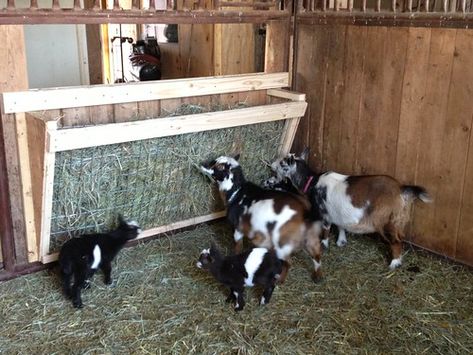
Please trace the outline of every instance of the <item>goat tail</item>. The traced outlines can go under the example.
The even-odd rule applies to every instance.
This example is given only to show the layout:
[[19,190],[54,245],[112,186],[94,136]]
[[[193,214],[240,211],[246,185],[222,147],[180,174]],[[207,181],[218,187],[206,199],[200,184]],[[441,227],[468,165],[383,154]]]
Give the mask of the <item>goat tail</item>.
[[416,198],[424,202],[425,203],[429,203],[433,201],[433,200],[425,188],[421,186],[413,185],[403,185],[401,188],[401,193],[405,198],[410,199],[416,199]]

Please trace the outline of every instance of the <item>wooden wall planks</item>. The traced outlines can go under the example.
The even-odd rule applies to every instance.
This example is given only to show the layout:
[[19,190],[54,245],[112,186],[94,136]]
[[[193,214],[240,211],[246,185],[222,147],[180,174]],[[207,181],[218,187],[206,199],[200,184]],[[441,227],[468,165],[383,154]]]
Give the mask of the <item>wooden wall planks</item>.
[[473,106],[470,101],[473,96],[473,35],[469,30],[414,28],[342,26],[338,25],[311,26],[299,24],[298,29],[298,46],[295,89],[308,95],[309,108],[306,117],[301,123],[293,149],[297,151],[307,144],[311,147],[311,166],[320,170],[334,169],[343,173],[358,174],[380,173],[393,175],[406,184],[424,185],[434,197],[434,204],[416,204],[413,224],[408,230],[411,242],[438,253],[473,265],[473,138],[471,134],[473,122]]

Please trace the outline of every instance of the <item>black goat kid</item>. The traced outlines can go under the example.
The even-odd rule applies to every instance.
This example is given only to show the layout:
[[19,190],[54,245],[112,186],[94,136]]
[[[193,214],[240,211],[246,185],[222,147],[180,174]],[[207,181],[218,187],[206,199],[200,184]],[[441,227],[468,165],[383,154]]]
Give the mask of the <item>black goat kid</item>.
[[277,280],[282,271],[282,261],[278,259],[274,251],[263,248],[255,248],[239,254],[224,257],[213,243],[210,249],[204,249],[201,254],[197,263],[197,267],[207,270],[220,282],[224,285],[230,288],[230,293],[227,299],[227,302],[235,301],[235,311],[239,311],[243,310],[245,304],[244,297],[244,287],[251,287],[258,285],[263,287],[263,293],[259,303],[262,305],[269,303],[272,294]]
[[[72,298],[73,306],[77,308],[82,308],[81,289],[85,289],[89,287],[90,279],[99,268],[103,271],[105,284],[110,285],[112,282],[111,275],[112,267],[111,263],[118,253],[128,241],[136,238],[141,230],[135,221],[127,222],[120,217],[117,229],[104,234],[97,234],[83,235],[77,238],[70,239],[62,246],[59,257],[59,262],[63,285],[63,289],[65,294],[68,298]],[[75,280],[71,288],[72,277]]]

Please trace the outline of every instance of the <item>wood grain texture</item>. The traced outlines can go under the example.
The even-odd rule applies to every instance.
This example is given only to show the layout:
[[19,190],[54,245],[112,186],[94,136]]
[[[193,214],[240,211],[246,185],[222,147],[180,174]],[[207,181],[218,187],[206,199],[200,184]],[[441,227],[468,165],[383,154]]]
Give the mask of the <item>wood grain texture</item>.
[[449,92],[446,121],[447,125],[443,137],[442,145],[443,149],[441,163],[439,167],[443,172],[444,179],[437,192],[435,215],[436,229],[442,229],[443,224],[447,224],[450,236],[456,235],[455,257],[461,260],[466,261],[473,265],[473,193],[471,189],[473,185],[472,144],[472,138],[471,134],[473,115],[473,106],[471,100],[473,96],[473,66],[471,62],[473,55],[473,34],[469,31],[457,31],[453,59],[452,75]]
[[[426,91],[425,96],[421,103],[422,107],[421,120],[421,133],[419,137],[421,149],[419,150],[416,183],[427,188],[435,200],[439,199],[441,185],[447,183],[444,175],[449,166],[442,166],[442,158],[444,154],[443,141],[444,133],[448,126],[447,122],[448,94],[452,69],[456,30],[440,29],[432,29],[428,66],[428,74],[425,78],[426,84]],[[442,255],[454,257],[456,243],[455,226],[449,221],[443,219],[442,224],[435,220],[437,214],[436,210],[444,209],[437,202],[433,205],[417,204],[415,211],[415,229],[412,241],[429,249],[438,251]]]
[[356,162],[358,129],[360,117],[361,103],[363,91],[364,62],[366,54],[365,48],[367,27],[348,26],[346,33],[344,64],[343,68],[345,88],[340,104],[340,133],[338,145],[338,153],[336,158],[337,164],[337,169],[342,173],[349,174],[356,171]]
[[163,80],[158,81],[108,85],[99,85],[79,87],[57,88],[3,93],[3,109],[5,113],[25,112],[79,107],[112,104],[124,105],[136,102],[163,99],[178,98],[225,93],[288,87],[289,74],[285,73],[262,73],[231,75],[219,77],[204,77],[189,79]]
[[[8,261],[20,264],[26,263],[28,259],[25,234],[25,227],[23,215],[22,194],[19,167],[19,162],[17,146],[15,140],[15,124],[13,116],[9,115],[2,115],[3,135],[2,139],[4,140],[6,173],[8,180],[8,191],[1,191],[2,194],[8,194],[10,203],[8,214],[9,213],[11,217],[12,231],[8,230],[2,231],[3,238],[13,238],[14,251],[5,251],[7,254],[14,255],[15,260]],[[28,85],[26,59],[23,26],[0,26],[0,35],[4,42],[0,48],[0,92],[16,90],[26,90]]]
[[293,150],[300,153],[305,146],[310,146],[310,162],[313,167],[319,171],[322,170],[323,138],[324,116],[326,93],[326,85],[328,61],[328,47],[330,39],[330,32],[333,29],[318,26],[313,30],[312,26],[299,26],[297,56],[297,61],[295,81],[296,90],[307,94],[308,109],[305,116],[300,122],[293,146]]
[[384,89],[384,76],[382,70],[384,63],[384,52],[386,44],[386,40],[387,28],[369,27],[365,39],[366,43],[365,48],[367,54],[365,58],[363,81],[363,94],[361,104],[360,117],[357,138],[357,144],[356,173],[363,174],[373,174],[382,173],[379,160],[388,158],[380,155],[379,145],[381,143],[377,140],[379,117],[382,107],[382,96]]
[[346,26],[332,26],[330,30],[328,54],[327,69],[326,68],[325,104],[323,124],[323,135],[322,170],[337,170],[338,168],[336,159],[340,142],[340,138],[342,98],[345,90],[344,75],[345,41],[346,37]]
[[[406,52],[404,73],[402,83],[402,96],[401,100],[396,158],[395,176],[403,183],[408,184],[412,184],[417,181],[416,177],[419,153],[422,148],[420,144],[421,140],[419,139],[422,131],[422,115],[423,109],[421,104],[425,96],[426,90],[426,81],[425,79],[428,75],[428,66],[430,47],[431,30],[423,28],[409,28],[407,36],[408,43]],[[415,218],[413,223],[407,227],[406,234],[406,240],[412,240],[412,236],[415,232],[413,228],[415,224]]]
[[303,116],[307,106],[307,102],[289,102],[280,104],[269,105],[190,115],[178,116],[136,121],[129,121],[121,123],[60,130],[53,129],[49,134],[51,138],[48,148],[48,152],[63,151],[133,141],[169,136],[180,134],[204,131],[286,119]]

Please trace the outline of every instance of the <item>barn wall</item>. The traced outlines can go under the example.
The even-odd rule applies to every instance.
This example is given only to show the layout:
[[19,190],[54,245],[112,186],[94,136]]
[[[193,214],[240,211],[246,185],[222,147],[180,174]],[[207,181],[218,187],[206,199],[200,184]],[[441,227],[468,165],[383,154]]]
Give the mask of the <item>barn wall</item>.
[[[4,250],[0,252],[10,254],[10,259],[14,259],[17,264],[22,264],[27,262],[26,242],[24,238],[25,232],[25,223],[23,215],[22,195],[20,177],[20,171],[18,161],[18,153],[16,141],[16,128],[11,116],[7,115],[3,115],[1,125],[3,137],[0,137],[3,141],[4,149],[4,156],[0,157],[2,167],[7,168],[7,172],[2,168],[2,173],[5,184],[8,183],[9,195],[9,202],[3,195],[1,199],[8,203],[2,204],[1,214],[11,214],[12,231],[4,229],[9,227],[3,220],[0,228],[0,238],[5,240],[11,232],[15,238],[10,250]],[[4,39],[4,43],[0,47],[0,92],[28,89],[28,79],[27,74],[23,26],[0,26],[0,36]]]
[[311,149],[311,165],[320,170],[332,169],[346,174],[391,174],[407,184],[425,185],[436,201],[430,205],[418,205],[414,212],[414,222],[408,234],[411,242],[438,253],[473,265],[473,139],[471,132],[473,125],[473,30],[416,28],[299,25],[298,30],[296,90],[308,93],[309,112],[298,129],[295,151],[308,144]]

